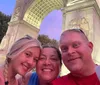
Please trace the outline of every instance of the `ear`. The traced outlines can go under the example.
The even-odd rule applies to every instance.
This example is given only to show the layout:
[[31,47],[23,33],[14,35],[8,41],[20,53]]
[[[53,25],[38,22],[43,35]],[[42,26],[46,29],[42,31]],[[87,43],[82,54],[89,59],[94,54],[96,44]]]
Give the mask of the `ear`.
[[91,50],[93,50],[93,43],[92,42],[88,42],[88,45]]

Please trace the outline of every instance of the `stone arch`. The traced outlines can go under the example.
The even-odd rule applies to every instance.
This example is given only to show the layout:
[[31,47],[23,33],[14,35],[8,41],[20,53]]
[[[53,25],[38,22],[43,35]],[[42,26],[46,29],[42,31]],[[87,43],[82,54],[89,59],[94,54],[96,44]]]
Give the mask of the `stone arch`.
[[5,56],[5,55],[11,46],[17,39],[26,35],[27,35],[27,34],[32,36],[33,37],[37,38],[38,34],[40,30],[40,25],[43,19],[52,11],[56,9],[58,10],[63,9],[64,5],[65,7],[67,3],[67,0],[16,0],[16,7],[15,5],[14,11],[11,18],[10,22],[7,24],[9,24],[8,29],[6,35],[5,34],[3,41],[2,39],[1,45],[5,45],[0,47],[3,47],[0,49],[3,49],[6,53],[5,52],[3,56]]
[[19,20],[23,20],[28,23],[38,28],[39,29],[41,23],[44,18],[45,17],[52,11],[56,9],[58,10],[63,8],[67,2],[66,0],[20,0],[22,1],[17,0],[16,2],[16,6],[13,14],[11,20],[11,22]]
[[40,26],[40,25],[42,21],[45,17],[46,16],[52,11],[56,9],[60,9],[63,8],[64,4],[63,6],[63,0],[51,0],[53,1],[47,0],[39,0],[39,1],[32,3],[28,9],[27,10],[23,18],[23,20],[24,20],[30,24],[38,28],[39,30]]

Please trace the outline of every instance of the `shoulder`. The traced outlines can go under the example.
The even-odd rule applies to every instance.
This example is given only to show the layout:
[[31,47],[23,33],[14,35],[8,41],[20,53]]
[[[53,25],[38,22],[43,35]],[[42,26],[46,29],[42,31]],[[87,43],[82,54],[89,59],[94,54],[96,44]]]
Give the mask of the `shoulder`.
[[[28,72],[24,77],[24,78],[25,85],[28,85],[28,82],[32,74],[32,72]],[[23,77],[21,76],[20,76],[17,78],[18,80],[19,85],[21,85],[23,82]]]
[[62,85],[60,84],[64,85],[68,78],[68,75],[67,75],[60,77],[56,79],[52,82],[52,85]]
[[38,76],[36,72],[32,72],[34,73],[31,73],[29,80],[33,81],[39,78],[38,77]]
[[28,85],[38,85],[38,76],[36,72],[33,72],[28,82]]
[[99,65],[97,66],[96,67],[96,72],[97,76],[99,79],[100,81],[100,65]]

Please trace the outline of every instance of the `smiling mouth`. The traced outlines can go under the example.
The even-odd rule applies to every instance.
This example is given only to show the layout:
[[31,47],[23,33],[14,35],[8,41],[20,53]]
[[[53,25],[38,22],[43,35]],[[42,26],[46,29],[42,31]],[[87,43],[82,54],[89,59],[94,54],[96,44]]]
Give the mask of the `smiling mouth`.
[[47,69],[41,69],[45,72],[51,72],[52,70],[53,69],[49,69],[45,68]]
[[29,67],[27,65],[23,64],[23,68],[27,71],[29,70]]
[[80,58],[80,57],[77,58],[69,59],[68,62],[73,61]]

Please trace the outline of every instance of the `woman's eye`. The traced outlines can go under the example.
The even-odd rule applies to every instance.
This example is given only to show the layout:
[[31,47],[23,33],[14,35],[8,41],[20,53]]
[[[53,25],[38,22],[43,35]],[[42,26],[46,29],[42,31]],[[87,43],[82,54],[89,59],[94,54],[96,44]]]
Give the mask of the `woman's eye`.
[[55,61],[59,60],[56,58],[51,58],[51,60]]
[[44,60],[46,58],[44,57],[40,57],[39,60]]
[[32,56],[28,53],[26,53],[24,54],[28,57]]
[[39,60],[45,60],[46,58],[44,54],[41,54],[39,58]]

